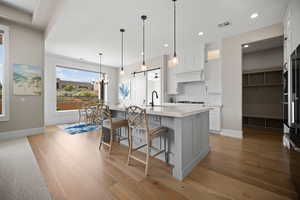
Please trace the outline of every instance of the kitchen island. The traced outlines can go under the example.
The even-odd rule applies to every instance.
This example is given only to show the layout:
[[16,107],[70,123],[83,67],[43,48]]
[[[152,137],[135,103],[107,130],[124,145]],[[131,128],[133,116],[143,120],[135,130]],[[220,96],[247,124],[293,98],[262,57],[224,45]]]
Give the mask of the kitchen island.
[[[147,115],[148,115],[149,123],[156,123],[169,128],[167,144],[167,152],[169,163],[174,166],[172,173],[175,178],[181,180],[190,173],[193,168],[207,155],[210,150],[209,145],[209,108],[201,105],[168,105],[149,107],[145,107]],[[126,107],[121,105],[110,105],[110,109],[115,117],[126,117],[125,110],[126,112]],[[153,142],[153,146],[160,146],[162,141],[158,139],[159,140]],[[165,156],[161,155],[158,158],[165,161]],[[134,144],[141,142],[142,141],[134,140]],[[123,142],[127,145],[126,141]]]

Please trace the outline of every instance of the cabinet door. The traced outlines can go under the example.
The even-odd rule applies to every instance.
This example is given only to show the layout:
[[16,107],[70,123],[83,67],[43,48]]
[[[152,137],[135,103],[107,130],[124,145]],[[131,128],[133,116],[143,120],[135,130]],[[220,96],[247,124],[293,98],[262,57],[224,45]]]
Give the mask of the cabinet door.
[[222,78],[221,73],[221,66],[220,59],[216,60],[208,61],[205,65],[205,77],[208,88],[208,93],[218,93],[218,94],[222,92],[221,79]]
[[177,94],[177,89],[176,72],[176,67],[172,67],[172,66],[167,68],[167,93],[172,95],[173,94]]
[[219,109],[213,109],[215,110],[211,110],[209,115],[210,119],[210,128],[208,128],[212,131],[221,131],[221,124],[220,115],[220,111],[217,110]]

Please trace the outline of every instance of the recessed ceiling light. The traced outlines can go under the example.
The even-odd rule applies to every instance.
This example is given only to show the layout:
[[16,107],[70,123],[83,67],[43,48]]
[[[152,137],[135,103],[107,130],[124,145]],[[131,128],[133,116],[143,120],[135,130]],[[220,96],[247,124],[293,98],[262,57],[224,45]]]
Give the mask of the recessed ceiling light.
[[203,36],[205,34],[203,32],[199,32],[198,34],[199,36]]
[[169,44],[164,44],[164,47],[167,47],[165,48],[169,47]]
[[144,54],[144,52],[141,52],[142,57]]
[[254,13],[250,16],[252,20],[253,19],[254,19],[258,17],[259,16],[258,13]]
[[247,48],[250,46],[247,44],[242,47]]

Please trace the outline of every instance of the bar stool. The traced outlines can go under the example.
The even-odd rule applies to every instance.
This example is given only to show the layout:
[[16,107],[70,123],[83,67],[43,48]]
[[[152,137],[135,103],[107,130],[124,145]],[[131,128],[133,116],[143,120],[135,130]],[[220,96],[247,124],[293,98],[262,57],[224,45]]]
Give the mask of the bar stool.
[[[168,161],[166,147],[166,140],[168,131],[168,127],[163,127],[159,125],[148,124],[148,118],[146,114],[146,110],[141,108],[137,106],[131,106],[126,109],[126,111],[128,120],[129,132],[129,147],[128,160],[127,164],[130,165],[130,160],[133,159],[145,165],[145,176],[149,175],[148,174],[149,164],[149,160],[150,156],[155,157],[162,153],[165,153],[165,159],[167,163]],[[143,132],[144,137],[146,141],[146,144],[144,144],[138,147],[134,148],[133,149],[132,131],[134,130]],[[164,149],[162,150],[154,147],[152,144],[153,139],[163,136],[164,136]],[[146,160],[142,160],[134,156],[133,153],[134,152],[142,148],[146,146]],[[151,150],[153,149],[157,151],[158,152],[153,155],[151,155]]]
[[[109,147],[109,156],[111,153],[111,151],[113,143],[113,138],[115,134],[117,129],[119,129],[123,127],[128,127],[128,121],[120,118],[112,118],[109,106],[101,104],[100,106],[99,104],[99,118],[102,122],[102,127],[109,129],[110,133],[110,142],[108,143],[103,141],[103,133],[102,131],[102,136],[100,141],[99,150],[101,150],[101,148],[102,144],[108,147]],[[120,137],[119,135],[119,142],[126,139],[129,140],[128,137]]]

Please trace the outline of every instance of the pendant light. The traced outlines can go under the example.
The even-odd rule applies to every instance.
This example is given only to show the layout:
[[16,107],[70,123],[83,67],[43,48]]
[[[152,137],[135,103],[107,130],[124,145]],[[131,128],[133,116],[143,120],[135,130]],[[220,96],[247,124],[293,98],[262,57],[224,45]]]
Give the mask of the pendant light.
[[120,29],[121,35],[121,69],[120,74],[123,75],[124,75],[124,35],[125,29]]
[[100,70],[99,85],[100,83],[99,88],[100,90],[99,99],[103,101],[104,99],[104,85],[105,85],[104,81],[104,77],[102,75],[102,57],[103,53],[99,53],[100,63]]
[[145,21],[147,18],[147,16],[146,15],[142,15],[141,18],[143,22],[143,51],[142,53],[143,57],[143,61],[141,66],[141,70],[144,71],[148,70],[147,69],[147,67],[145,61]]
[[177,42],[176,39],[176,4],[177,0],[172,0],[174,3],[174,36],[173,34],[174,38],[174,51],[173,55],[172,62],[174,65],[177,65],[179,61],[178,60],[176,49],[177,45],[176,47],[177,44],[175,43]]

